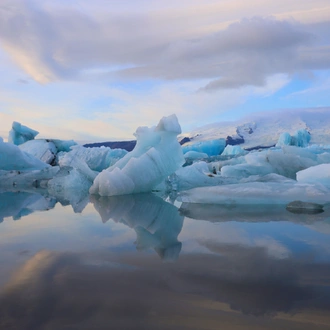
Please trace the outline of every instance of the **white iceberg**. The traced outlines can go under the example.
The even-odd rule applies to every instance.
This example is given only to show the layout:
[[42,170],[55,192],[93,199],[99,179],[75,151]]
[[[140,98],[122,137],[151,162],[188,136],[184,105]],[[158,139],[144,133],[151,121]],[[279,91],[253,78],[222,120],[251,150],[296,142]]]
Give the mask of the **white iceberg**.
[[23,151],[16,145],[9,143],[5,143],[0,137],[0,170],[38,170],[43,169],[50,166],[31,155]]
[[237,145],[227,145],[223,152],[220,154],[223,156],[229,156],[244,155],[248,153],[247,151],[241,148],[241,146]]
[[274,173],[285,176],[289,178],[296,179],[296,173],[299,171],[318,164],[318,156],[309,150],[292,146],[286,146],[279,148],[273,148],[259,152],[249,152],[246,156],[237,158],[226,162],[213,162],[213,166],[218,170],[220,170],[222,176],[227,177],[245,178],[254,175],[264,175]]
[[103,170],[108,168],[116,163],[120,159],[124,157],[127,153],[127,151],[123,149],[112,149],[108,147],[98,147],[88,148],[81,146],[72,146],[70,152],[64,154],[60,159],[59,163],[70,163],[72,159],[79,160],[87,164],[90,169],[94,171],[100,172]]
[[53,163],[56,157],[57,152],[57,148],[53,142],[42,139],[37,139],[39,140],[31,140],[19,145],[19,148],[23,151],[27,153],[32,155],[42,161],[48,164],[49,164]]
[[195,187],[210,186],[219,185],[223,184],[228,183],[228,179],[210,172],[207,163],[200,161],[188,166],[180,168],[173,174],[169,177],[167,183],[168,185],[167,190],[174,191],[180,191],[190,189]]
[[194,188],[180,193],[178,200],[187,203],[221,204],[229,205],[246,204],[253,204],[258,205],[265,204],[282,205],[297,200],[305,202],[324,203],[330,202],[330,190],[321,185],[293,182],[282,183],[272,182],[251,182],[211,187],[206,187]]
[[136,132],[137,143],[134,149],[121,159],[113,166],[108,169],[101,172],[95,179],[90,191],[91,194],[98,194],[102,196],[110,196],[152,191],[158,185],[167,177],[185,163],[181,146],[177,140],[177,135],[181,133],[181,128],[175,115],[172,115],[167,117],[163,117],[157,126],[151,128],[143,127],[139,127]]
[[21,124],[22,123],[16,122],[14,121],[12,125],[12,129],[10,130],[8,138],[8,142],[17,145],[19,145],[27,141],[32,140],[36,137],[35,136],[39,134],[39,132]]
[[297,180],[298,182],[307,183],[319,183],[324,185],[330,188],[330,164],[321,164],[319,165],[310,167],[297,173]]

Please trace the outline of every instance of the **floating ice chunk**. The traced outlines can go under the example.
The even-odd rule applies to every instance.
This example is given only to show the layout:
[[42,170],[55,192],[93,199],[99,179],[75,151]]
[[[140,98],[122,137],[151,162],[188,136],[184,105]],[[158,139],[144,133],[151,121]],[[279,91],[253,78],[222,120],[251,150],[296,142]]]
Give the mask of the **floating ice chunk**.
[[205,204],[189,203],[182,203],[179,210],[182,215],[189,218],[214,222],[226,222],[231,221],[247,222],[251,223],[256,222],[285,221],[289,221],[293,223],[298,223],[306,225],[306,223],[313,223],[317,221],[322,222],[327,219],[327,214],[314,212],[303,212],[298,216],[294,213],[288,212],[286,208],[287,204],[278,205],[270,204],[254,204],[250,205],[244,204],[229,205],[219,204],[209,204],[206,206]]
[[173,174],[169,177],[168,182],[170,190],[178,191],[190,189],[196,187],[218,185],[228,183],[228,179],[215,174],[210,172],[207,163],[201,161],[193,164],[189,166],[183,167],[179,169]]
[[81,146],[72,146],[70,152],[64,154],[59,163],[70,163],[72,159],[78,159],[86,163],[91,170],[99,172],[113,165],[120,159],[124,157],[127,153],[127,151],[122,149],[112,149],[108,147],[100,147],[88,148]]
[[182,229],[183,223],[183,216],[179,214],[178,209],[173,205],[164,201],[159,197],[151,193],[107,197],[91,196],[91,201],[101,217],[104,223],[110,219],[116,222],[123,223],[136,231],[137,237],[136,243],[137,249],[144,249],[151,248],[155,249],[162,259],[169,260],[176,260],[181,250],[181,244],[177,238]]
[[221,139],[217,139],[205,141],[195,142],[190,142],[186,144],[182,147],[183,153],[186,153],[190,151],[195,151],[205,153],[209,156],[213,156],[220,155],[223,151],[225,148],[226,144],[226,140],[222,138]]
[[0,141],[0,170],[31,170],[42,169],[48,167],[49,165],[43,162],[31,155],[23,151],[21,151],[19,147],[13,144]]
[[53,167],[49,166],[40,170],[34,170],[6,171],[0,170],[0,188],[12,189],[14,187],[17,189],[25,189],[33,187],[42,187],[42,188],[46,187],[48,180],[52,179],[56,175],[59,170],[58,166]]
[[241,156],[238,160],[239,164],[233,165],[229,162],[228,165],[222,166],[221,171],[221,176],[231,177],[244,178],[254,175],[264,175],[272,173],[280,174],[289,178],[296,179],[296,173],[301,170],[313,166],[317,165],[316,157],[314,154],[301,148],[293,147],[276,148],[267,150],[260,152],[249,152],[242,160]]
[[177,140],[177,135],[182,132],[176,116],[171,114],[171,116],[162,118],[157,126],[152,128],[140,127],[136,130],[137,143],[135,148],[110,168],[101,172],[95,179],[93,185],[90,189],[90,194],[98,194],[102,196],[110,196],[151,191],[167,177],[185,163],[181,147]]
[[227,145],[221,155],[224,156],[228,156],[243,155],[248,153],[247,151],[241,148],[241,146],[237,145]]
[[294,183],[296,180],[291,179],[281,175],[274,173],[269,173],[271,174],[261,175],[255,175],[244,178],[239,181],[240,183],[253,182],[268,182],[287,183]]
[[58,152],[69,152],[71,149],[71,147],[77,145],[77,143],[73,140],[65,140],[53,139],[48,140],[51,141],[55,145]]
[[330,190],[325,187],[326,186],[304,183],[298,183],[294,182],[290,183],[258,182],[248,182],[250,183],[225,185],[213,187],[201,187],[181,192],[178,198],[179,201],[190,203],[221,204],[231,205],[242,204],[272,204],[277,205],[286,204],[295,200],[300,200],[304,202],[309,202],[322,203],[329,202],[329,198]]
[[39,134],[39,132],[28,127],[20,124],[20,123],[14,121],[12,125],[12,129],[10,130],[8,138],[8,142],[17,145],[19,145],[27,141],[32,140],[36,137],[35,136]]
[[309,132],[304,129],[299,129],[301,130],[297,130],[293,136],[286,132],[282,133],[279,138],[277,143],[276,146],[283,146],[288,145],[300,147],[307,147],[310,141],[311,137]]
[[88,191],[92,183],[89,177],[77,169],[68,167],[62,167],[55,177],[48,181],[47,187],[49,194],[55,197],[62,205],[66,205],[71,204],[74,212],[79,213],[83,210],[88,203],[89,197]]
[[291,141],[292,139],[291,135],[287,132],[285,132],[281,134],[279,138],[277,144],[276,142],[276,146],[283,146],[287,145],[287,146],[291,145]]
[[189,151],[185,153],[184,156],[185,159],[190,158],[188,159],[194,160],[199,159],[208,158],[208,155],[205,153],[194,151]]
[[309,132],[304,129],[299,129],[301,130],[296,131],[292,138],[292,145],[294,145],[298,147],[307,147],[310,141],[311,137],[309,133]]
[[[310,167],[297,173],[297,180],[298,182],[307,183],[320,183],[330,188],[330,164],[321,164],[319,165]],[[329,203],[330,201],[330,196],[329,198]]]
[[54,160],[56,156],[57,152],[57,149],[53,142],[50,142],[46,140],[42,139],[39,139],[35,140],[31,140],[19,145],[19,148],[23,151],[27,153],[48,164],[51,164]]

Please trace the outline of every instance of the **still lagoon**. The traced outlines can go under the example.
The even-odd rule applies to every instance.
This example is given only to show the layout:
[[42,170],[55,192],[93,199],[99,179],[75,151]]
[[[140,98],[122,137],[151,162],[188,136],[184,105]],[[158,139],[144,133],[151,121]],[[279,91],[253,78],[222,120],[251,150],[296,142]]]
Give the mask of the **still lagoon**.
[[39,190],[0,192],[0,329],[48,330],[75,329],[330,329],[330,208],[325,207],[324,212],[315,214],[293,213],[280,206],[242,206],[185,204],[152,194],[140,194],[114,197],[80,196],[74,193],[70,196],[53,197]]

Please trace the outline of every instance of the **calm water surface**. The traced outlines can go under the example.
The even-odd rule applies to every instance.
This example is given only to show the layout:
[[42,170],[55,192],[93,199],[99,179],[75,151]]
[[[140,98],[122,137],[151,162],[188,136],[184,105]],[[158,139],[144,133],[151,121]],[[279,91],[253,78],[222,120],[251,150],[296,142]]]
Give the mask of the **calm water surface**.
[[54,197],[36,192],[0,192],[0,329],[44,329],[48,330],[75,329],[330,329],[330,210],[317,214],[293,214],[280,207],[227,207],[221,206],[172,204],[155,195],[149,194],[123,196],[109,198],[90,196],[81,197],[76,193]]

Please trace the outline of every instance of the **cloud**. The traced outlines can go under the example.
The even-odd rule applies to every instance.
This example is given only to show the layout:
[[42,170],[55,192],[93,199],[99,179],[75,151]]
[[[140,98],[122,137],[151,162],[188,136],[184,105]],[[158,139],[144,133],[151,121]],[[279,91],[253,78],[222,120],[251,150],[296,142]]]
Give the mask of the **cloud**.
[[[5,48],[22,68],[37,81],[43,83],[58,80],[68,80],[91,79],[92,76],[112,82],[153,79],[162,80],[186,80],[209,79],[205,86],[200,86],[205,92],[221,89],[232,89],[247,85],[264,86],[268,77],[275,74],[291,74],[303,70],[311,70],[330,67],[330,47],[320,48],[317,44],[317,37],[308,32],[308,26],[292,21],[279,20],[273,17],[254,17],[237,20],[221,29],[204,32],[201,19],[197,20],[196,29],[190,33],[179,24],[173,10],[165,7],[163,15],[157,7],[154,13],[159,20],[154,19],[152,10],[124,13],[122,7],[120,12],[107,10],[102,16],[98,7],[89,13],[83,10],[78,11],[70,7],[64,10],[59,7],[42,6],[36,1],[17,2],[10,10],[1,10],[1,32],[0,37]],[[180,10],[177,14],[192,19],[198,16],[197,12],[193,13],[196,4],[190,6],[186,4],[187,14]],[[206,9],[218,8],[214,2],[207,4]],[[219,12],[219,20],[224,19]],[[191,27],[190,19],[186,24]],[[173,26],[171,22],[171,14],[173,19]]]

